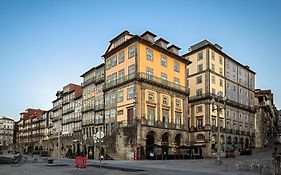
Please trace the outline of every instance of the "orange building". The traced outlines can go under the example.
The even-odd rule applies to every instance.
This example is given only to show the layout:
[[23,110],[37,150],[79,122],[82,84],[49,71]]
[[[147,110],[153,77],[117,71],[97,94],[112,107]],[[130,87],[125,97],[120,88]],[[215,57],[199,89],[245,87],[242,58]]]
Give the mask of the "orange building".
[[190,62],[179,55],[180,48],[174,45],[167,46],[169,42],[161,38],[155,41],[156,35],[148,31],[139,36],[130,34],[128,31],[125,31],[110,41],[108,48],[103,56],[105,61],[105,85],[104,89],[105,97],[105,103],[104,124],[106,135],[106,145],[105,150],[108,156],[116,158],[128,159],[153,156],[154,158],[178,154],[176,147],[187,143],[188,139],[187,106],[189,93],[186,87],[186,69]]

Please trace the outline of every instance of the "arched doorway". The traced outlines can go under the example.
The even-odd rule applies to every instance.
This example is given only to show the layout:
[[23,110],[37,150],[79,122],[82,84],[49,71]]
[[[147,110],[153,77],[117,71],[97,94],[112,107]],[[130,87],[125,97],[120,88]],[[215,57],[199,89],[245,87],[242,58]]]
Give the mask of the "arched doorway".
[[163,132],[161,145],[162,147],[162,159],[167,159],[169,154],[169,134],[170,133],[166,132],[164,134]]
[[180,159],[181,159],[181,154],[183,159],[184,159],[184,155],[186,151],[187,150],[182,150],[181,151],[180,146],[182,146],[182,140],[183,136],[181,134],[177,134],[175,137],[175,145],[177,148],[177,158]]
[[175,137],[175,142],[176,146],[180,146],[182,143],[181,144],[183,136],[181,134],[177,134]]
[[151,131],[147,133],[146,138],[146,158],[149,159],[154,159],[155,157],[155,138],[157,138],[157,136],[155,132],[153,131]]

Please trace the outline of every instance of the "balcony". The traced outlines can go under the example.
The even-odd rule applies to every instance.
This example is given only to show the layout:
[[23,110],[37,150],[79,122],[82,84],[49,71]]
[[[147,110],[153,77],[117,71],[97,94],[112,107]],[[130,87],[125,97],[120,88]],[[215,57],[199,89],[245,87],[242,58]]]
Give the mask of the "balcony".
[[105,91],[110,90],[110,89],[120,85],[124,84],[133,80],[143,81],[148,83],[162,87],[167,89],[176,91],[182,93],[187,94],[189,93],[188,89],[184,86],[182,86],[173,82],[167,81],[155,76],[151,75],[141,72],[142,73],[134,73],[127,75],[123,77],[106,83],[105,86]]
[[82,83],[82,87],[84,87],[94,82],[95,82],[96,78],[94,77],[91,78],[87,80]]
[[[194,102],[202,100],[216,98],[221,99],[221,102],[223,102],[222,96],[219,96],[215,94],[209,93],[205,93],[198,95],[194,96],[190,96],[189,98],[189,102]],[[229,99],[227,99],[226,102],[227,105],[235,107],[241,109],[246,110],[250,112],[255,112],[255,108],[253,107],[238,103],[238,102],[233,101]]]
[[62,124],[67,124],[73,122],[74,122],[74,118],[71,118],[63,120]]
[[83,107],[82,110],[83,113],[90,111],[92,111],[94,108],[94,106],[85,106],[87,107]]
[[104,109],[104,104],[97,104],[99,105],[95,105],[94,111],[99,111]]
[[100,76],[96,77],[95,85],[96,84],[97,84],[104,81],[105,79],[105,77],[103,76]]
[[73,112],[74,112],[74,107],[71,107],[63,110],[63,114],[67,114]]
[[169,122],[165,122],[150,120],[148,118],[148,120],[144,117],[142,117],[141,122],[142,125],[145,126],[150,126],[160,128],[176,129],[182,130],[186,130],[187,131],[188,129],[186,125],[176,124],[170,122],[169,124]]
[[82,130],[82,127],[81,126],[77,126],[73,128],[73,131],[78,131]]
[[82,115],[78,115],[80,116],[76,116],[74,119],[75,122],[80,121],[82,121]]
[[66,99],[62,101],[63,106],[65,104],[66,104],[70,103],[70,99]]

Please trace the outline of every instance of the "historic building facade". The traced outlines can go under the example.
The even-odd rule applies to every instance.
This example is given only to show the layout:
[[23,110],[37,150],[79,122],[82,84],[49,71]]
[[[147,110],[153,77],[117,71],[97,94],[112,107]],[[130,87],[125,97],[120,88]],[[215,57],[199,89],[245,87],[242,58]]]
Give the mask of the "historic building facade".
[[13,119],[6,117],[1,117],[0,120],[0,151],[6,150],[11,151],[13,150],[14,138],[14,127],[15,123]]
[[81,76],[83,79],[82,88],[83,86],[82,106],[83,120],[82,118],[83,149],[85,153],[88,157],[93,158],[95,150],[94,149],[94,134],[99,131],[103,131],[104,115],[104,95],[103,91],[104,85],[104,65],[103,63],[95,67],[94,67],[87,71]]
[[[80,85],[70,83],[70,84],[64,86],[62,91],[58,91],[56,94],[57,98],[53,102],[53,106],[49,124],[49,144],[50,154],[54,157],[58,156],[61,157],[65,157],[73,155],[74,149],[75,151],[72,135],[73,137],[74,131],[74,126],[79,115],[75,114],[75,105],[76,99],[82,96],[82,89]],[[81,119],[81,113],[80,116]]]
[[45,111],[44,111],[40,109],[33,109],[29,108],[24,111],[25,112],[20,113],[21,115],[20,119],[18,123],[19,130],[18,139],[17,143],[19,151],[23,153],[31,153],[35,151],[39,151],[38,144],[43,134],[40,129],[40,124],[42,120],[42,116]]
[[270,90],[266,90],[256,89],[255,92],[255,103],[256,107],[255,124],[255,144],[256,148],[260,148],[265,147],[269,142],[270,141],[276,141],[273,139],[275,139],[279,129],[278,124],[279,117],[278,112],[274,104],[273,98],[273,94]]
[[[218,138],[222,139],[221,140],[223,151],[231,147],[238,148],[246,147],[248,148],[254,144],[254,118],[255,114],[254,105],[255,73],[246,66],[239,63],[223,52],[221,47],[217,44],[213,44],[205,40],[190,47],[189,52],[183,56],[192,63],[187,70],[187,83],[190,90],[189,107],[189,120],[191,135],[190,144],[203,147],[198,149],[197,153],[206,156],[211,156],[216,154]],[[213,110],[211,102],[213,98],[220,103],[223,108],[220,118],[221,135],[218,137],[218,119],[217,111]]]
[[186,87],[186,67],[191,63],[179,55],[179,47],[172,45],[168,46],[169,42],[161,38],[155,41],[156,35],[148,31],[141,35],[133,35],[125,31],[110,41],[110,44],[104,55],[105,63],[105,86],[104,90],[105,96],[105,107],[104,124],[107,137],[105,137],[107,155],[117,158],[128,159],[144,157],[154,157],[154,158],[177,154],[175,148],[182,145],[188,141],[187,109],[188,99],[188,90]]

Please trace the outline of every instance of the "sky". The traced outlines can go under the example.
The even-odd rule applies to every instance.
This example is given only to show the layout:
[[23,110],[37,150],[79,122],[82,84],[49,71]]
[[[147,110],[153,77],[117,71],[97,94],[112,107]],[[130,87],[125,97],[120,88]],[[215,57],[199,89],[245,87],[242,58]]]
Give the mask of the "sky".
[[223,47],[223,51],[242,64],[249,65],[252,70],[256,72],[256,88],[273,90],[276,107],[281,109],[281,57],[280,53],[281,47],[281,1],[241,0],[230,1],[220,0],[204,0],[200,1],[188,0],[152,0],[132,1],[120,0],[116,1],[76,0],[0,0],[0,116],[6,116],[18,120],[21,112],[28,108],[39,108],[47,110],[52,108],[52,102],[56,97],[56,91],[61,89],[70,82],[79,84],[83,81],[80,76],[89,69],[103,62],[102,57],[108,45],[110,40],[125,30],[139,35],[148,30],[176,45],[182,48],[179,54],[184,54],[190,46],[202,40],[206,39],[213,43],[217,43]]

